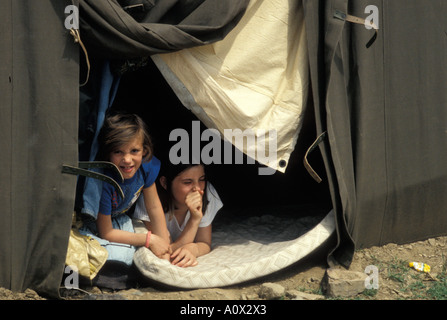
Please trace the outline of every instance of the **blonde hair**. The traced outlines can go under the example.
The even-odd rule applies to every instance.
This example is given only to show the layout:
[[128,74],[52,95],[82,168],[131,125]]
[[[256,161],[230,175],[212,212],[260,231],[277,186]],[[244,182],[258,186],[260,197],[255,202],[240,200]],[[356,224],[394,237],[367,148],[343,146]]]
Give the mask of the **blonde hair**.
[[109,160],[110,153],[116,150],[124,144],[129,143],[137,137],[141,137],[143,142],[143,153],[144,151],[143,161],[146,162],[151,160],[153,153],[153,146],[151,138],[148,132],[147,124],[138,116],[134,114],[126,114],[120,113],[113,115],[107,116],[105,120],[102,128],[98,137],[100,147],[97,159],[107,161]]

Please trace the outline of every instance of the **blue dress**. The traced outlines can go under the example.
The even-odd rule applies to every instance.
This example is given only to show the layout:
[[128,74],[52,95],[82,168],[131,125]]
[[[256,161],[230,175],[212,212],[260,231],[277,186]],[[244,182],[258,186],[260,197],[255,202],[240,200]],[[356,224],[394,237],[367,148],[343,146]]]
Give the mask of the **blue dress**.
[[99,237],[96,225],[96,219],[99,212],[106,215],[111,215],[113,228],[133,232],[134,230],[131,218],[126,214],[140,196],[144,188],[150,187],[155,181],[159,173],[160,167],[160,162],[156,157],[152,157],[151,161],[143,163],[137,172],[131,179],[126,179],[122,184],[117,178],[113,172],[106,170],[103,173],[113,178],[118,182],[124,193],[124,199],[122,199],[113,186],[96,179],[89,178],[87,179],[83,196],[83,208],[81,212],[91,217],[86,220],[80,230],[81,233],[92,237],[99,241],[102,246],[106,248],[109,254],[108,260],[120,261],[130,266],[133,260],[133,255],[136,249],[133,245],[111,242]]

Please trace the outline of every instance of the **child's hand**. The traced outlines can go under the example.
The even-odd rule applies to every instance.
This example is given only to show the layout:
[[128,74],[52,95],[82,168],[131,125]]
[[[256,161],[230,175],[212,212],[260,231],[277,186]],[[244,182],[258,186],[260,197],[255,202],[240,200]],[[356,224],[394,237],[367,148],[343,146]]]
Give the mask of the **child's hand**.
[[195,256],[188,249],[184,247],[181,247],[176,250],[171,256],[171,264],[175,265],[179,267],[189,267],[196,266],[198,263]]
[[169,257],[172,252],[172,250],[170,244],[165,240],[163,238],[152,233],[151,236],[150,241],[149,248],[156,256],[160,258],[169,260]]
[[189,209],[192,218],[200,219],[203,217],[202,210],[202,204],[203,190],[198,189],[194,188],[191,192],[188,193],[186,197],[185,202]]

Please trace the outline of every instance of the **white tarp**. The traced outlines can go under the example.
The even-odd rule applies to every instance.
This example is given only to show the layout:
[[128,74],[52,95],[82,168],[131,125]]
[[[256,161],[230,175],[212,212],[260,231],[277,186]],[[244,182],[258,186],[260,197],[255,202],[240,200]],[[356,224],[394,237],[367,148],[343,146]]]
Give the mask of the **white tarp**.
[[[212,44],[172,53],[153,56],[154,62],[184,105],[189,109],[209,128],[215,128],[225,138],[225,129],[232,134],[228,139],[239,149],[262,164],[279,171],[284,172],[300,131],[308,93],[308,61],[302,1],[292,0],[285,1],[273,0],[252,0],[244,16],[237,26],[221,41]],[[256,138],[256,144],[245,143],[237,145],[236,140],[253,133]]]

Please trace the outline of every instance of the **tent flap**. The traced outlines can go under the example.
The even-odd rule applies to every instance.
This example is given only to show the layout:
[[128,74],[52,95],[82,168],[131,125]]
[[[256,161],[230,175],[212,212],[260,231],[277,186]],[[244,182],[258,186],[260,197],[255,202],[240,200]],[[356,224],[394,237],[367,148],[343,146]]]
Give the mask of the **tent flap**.
[[177,0],[171,1],[153,1],[153,6],[145,7],[147,11],[142,14],[139,20],[135,19],[131,12],[126,12],[117,0],[98,1],[94,0],[80,0],[80,23],[82,36],[86,43],[90,53],[107,59],[126,59],[144,57],[158,53],[170,52],[210,43],[222,39],[239,21],[245,11],[249,0],[205,0],[181,1]]
[[2,1],[0,5],[1,25],[3,34],[0,46],[0,59],[4,62],[0,68],[1,132],[0,147],[4,152],[6,164],[0,174],[1,199],[4,207],[0,216],[2,228],[0,246],[2,266],[0,273],[0,285],[19,292],[29,288],[53,296],[58,296],[58,290],[63,273],[74,201],[76,177],[63,175],[61,171],[63,164],[77,164],[77,157],[79,64],[78,57],[78,48],[64,26],[64,9],[72,1],[19,1]]
[[[390,243],[405,243],[447,234],[446,198],[442,196],[447,190],[447,155],[446,114],[445,109],[447,94],[444,89],[447,78],[447,71],[439,66],[445,65],[447,46],[445,39],[445,27],[439,21],[447,11],[445,3],[428,4],[423,1],[326,1],[323,8],[311,1],[305,1],[306,21],[308,28],[310,67],[318,130],[322,132],[327,130],[328,140],[321,148],[327,165],[334,204],[336,208],[339,236],[339,246],[334,255],[349,257],[348,253],[353,250],[352,244],[361,247]],[[365,45],[371,38],[371,30],[360,24],[354,24],[334,18],[334,12],[339,11],[355,16],[366,18],[365,8],[372,5],[377,12],[379,29],[377,39],[369,48]],[[314,21],[307,19],[313,16],[320,20]]]
[[[154,56],[154,61],[183,104],[210,128],[216,128],[222,137],[233,143],[240,150],[262,164],[285,173],[290,155],[294,149],[301,127],[308,94],[308,61],[302,1],[260,1],[252,0],[239,24],[222,40],[212,44],[183,50],[178,52]],[[252,144],[247,136],[253,136]],[[245,143],[240,143],[244,138],[248,138]]]

